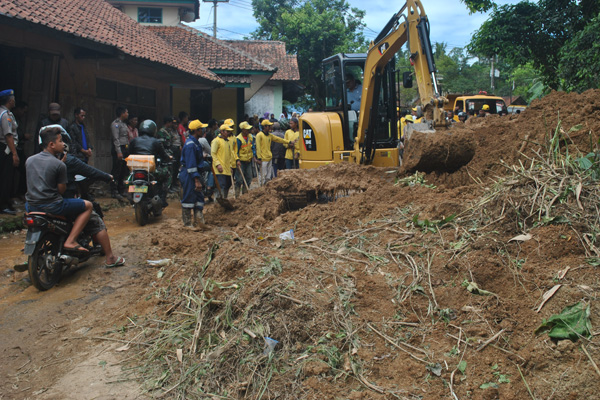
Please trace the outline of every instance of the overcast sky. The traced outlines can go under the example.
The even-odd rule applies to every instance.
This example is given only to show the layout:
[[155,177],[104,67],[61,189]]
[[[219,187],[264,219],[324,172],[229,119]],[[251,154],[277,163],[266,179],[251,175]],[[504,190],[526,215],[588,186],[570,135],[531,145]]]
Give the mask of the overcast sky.
[[[487,19],[488,15],[478,14],[469,15],[466,6],[458,0],[421,0],[430,21],[431,33],[431,42],[444,42],[448,44],[448,49],[455,47],[463,47],[468,43],[473,32]],[[219,3],[217,9],[217,37],[221,39],[242,39],[258,26],[252,14],[251,0],[230,0],[226,3]],[[364,32],[367,39],[372,39],[377,35],[394,13],[405,3],[401,1],[379,0],[347,0],[353,6],[366,11],[365,21],[367,28]],[[205,32],[212,34],[213,18],[213,3],[201,1],[200,6],[200,18],[190,25]],[[504,0],[497,1],[498,4],[515,3],[518,1]]]

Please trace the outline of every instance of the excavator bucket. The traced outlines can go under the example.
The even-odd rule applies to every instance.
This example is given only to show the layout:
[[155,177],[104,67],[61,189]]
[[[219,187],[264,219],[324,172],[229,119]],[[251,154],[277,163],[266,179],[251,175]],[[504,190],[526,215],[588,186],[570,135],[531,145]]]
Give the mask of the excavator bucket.
[[430,122],[409,124],[405,127],[404,148],[401,164],[402,170],[408,172],[454,172],[470,162],[475,153],[476,143],[469,131],[441,127],[435,130]]

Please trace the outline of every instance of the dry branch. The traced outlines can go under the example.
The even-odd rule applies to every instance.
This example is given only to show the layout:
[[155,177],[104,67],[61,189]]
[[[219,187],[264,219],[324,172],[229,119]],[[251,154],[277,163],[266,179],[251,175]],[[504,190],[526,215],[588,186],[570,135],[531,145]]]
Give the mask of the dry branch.
[[476,352],[478,352],[482,350],[488,345],[500,336],[505,330],[506,329],[502,329],[494,335],[489,339],[482,344],[481,346],[476,349]]
[[[380,332],[369,323],[367,323],[367,326],[386,341],[398,349],[406,353],[414,359],[427,364],[430,362],[416,356],[412,353],[405,349],[401,347],[390,338],[386,335]],[[404,345],[410,348],[421,352],[428,356],[428,354],[423,350],[407,344],[402,342],[400,342]]]

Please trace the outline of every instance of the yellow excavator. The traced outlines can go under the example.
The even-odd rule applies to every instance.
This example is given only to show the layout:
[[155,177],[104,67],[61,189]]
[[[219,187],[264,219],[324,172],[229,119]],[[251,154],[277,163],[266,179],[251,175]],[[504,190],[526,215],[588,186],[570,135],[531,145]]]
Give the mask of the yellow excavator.
[[[436,68],[429,36],[429,21],[420,0],[408,0],[400,10],[390,20],[370,45],[367,54],[338,54],[323,60],[323,75],[326,97],[324,112],[304,113],[300,119],[301,148],[300,153],[300,168],[312,168],[331,163],[350,162],[386,167],[399,166],[402,161],[400,155],[403,146],[410,146],[413,135],[444,135],[434,129],[448,126],[443,108],[447,100],[441,95],[436,76]],[[403,143],[398,135],[399,117],[397,110],[400,81],[405,88],[412,87],[412,78],[416,78],[420,99],[419,113],[424,116],[420,124],[408,124]],[[396,72],[396,54],[407,42],[414,71]],[[447,158],[441,161],[441,166],[453,156],[443,152],[438,153]],[[435,165],[440,164],[432,160]]]

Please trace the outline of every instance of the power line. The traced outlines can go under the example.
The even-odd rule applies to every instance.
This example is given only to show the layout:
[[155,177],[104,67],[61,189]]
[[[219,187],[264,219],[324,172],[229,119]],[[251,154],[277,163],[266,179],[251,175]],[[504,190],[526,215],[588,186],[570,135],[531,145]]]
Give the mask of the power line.
[[229,5],[242,9],[253,12],[254,11],[252,7],[247,6],[240,3],[241,4],[235,4],[231,2],[229,2]]
[[244,0],[230,0],[233,1],[238,2],[246,6],[253,7],[252,3],[250,1]]
[[210,6],[212,7],[210,8],[208,13],[207,14],[207,19],[206,23],[208,24],[210,16],[212,13],[214,6]]
[[219,28],[216,30],[221,31],[223,31],[235,34],[242,36],[245,36],[251,34],[249,33],[241,33],[229,30],[223,28]]

